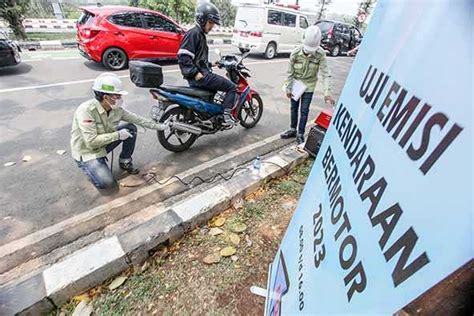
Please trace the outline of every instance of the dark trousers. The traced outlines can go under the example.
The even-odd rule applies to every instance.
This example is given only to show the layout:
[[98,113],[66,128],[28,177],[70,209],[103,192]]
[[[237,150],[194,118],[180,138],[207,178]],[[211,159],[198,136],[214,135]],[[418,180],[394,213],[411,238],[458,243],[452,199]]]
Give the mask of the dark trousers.
[[[94,159],[87,161],[76,161],[78,166],[94,185],[97,189],[109,189],[117,187],[117,183],[112,174],[111,170],[108,166],[106,157],[101,157],[103,158]],[[117,130],[124,129],[128,129],[134,137],[129,138],[125,140],[118,140],[106,146],[107,153],[109,153],[119,145],[122,143],[122,151],[120,155],[120,161],[131,160],[134,150],[137,136],[136,135],[137,129],[135,125],[130,123],[124,123],[119,125]]]
[[135,147],[137,136],[137,128],[134,124],[130,123],[122,123],[118,126],[117,130],[128,129],[133,136],[123,141],[122,140],[118,140],[106,146],[107,153],[109,153],[122,143],[122,149],[121,153],[119,157],[121,161],[131,160]]
[[212,91],[221,91],[226,92],[226,95],[223,104],[224,109],[232,109],[235,103],[237,91],[237,86],[231,81],[223,77],[213,73],[209,72],[204,77],[204,78],[198,81],[194,80],[189,80],[189,85],[192,87],[200,88]]
[[[291,99],[291,128],[297,130],[298,134],[304,134],[308,118],[310,105],[312,100],[313,94],[314,93],[306,92],[305,91],[298,101]],[[299,124],[298,123],[298,113],[300,109],[300,113]]]

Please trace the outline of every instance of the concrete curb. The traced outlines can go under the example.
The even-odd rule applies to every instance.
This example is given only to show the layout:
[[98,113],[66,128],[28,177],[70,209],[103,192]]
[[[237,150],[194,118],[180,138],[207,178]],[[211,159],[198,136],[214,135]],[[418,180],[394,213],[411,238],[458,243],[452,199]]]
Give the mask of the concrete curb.
[[[60,50],[70,48],[76,48],[78,43],[74,40],[63,41],[55,40],[50,41],[32,41],[18,42],[21,49],[29,51],[42,50]],[[225,38],[219,38],[215,39],[207,39],[208,44],[231,44],[231,39]]]
[[209,185],[204,191],[189,195],[167,206],[157,203],[141,211],[151,216],[141,222],[132,224],[125,223],[125,229],[118,233],[107,237],[76,251],[58,262],[40,271],[33,272],[21,280],[12,282],[0,288],[0,315],[36,313],[42,313],[63,304],[75,295],[79,294],[125,270],[130,266],[140,264],[149,257],[150,251],[156,248],[160,244],[172,242],[197,226],[205,223],[212,217],[226,209],[235,200],[248,194],[270,179],[281,175],[290,169],[306,160],[309,155],[296,151],[292,146],[270,155],[262,161],[262,167],[259,174],[254,174],[249,168],[236,173],[231,180],[215,185]]

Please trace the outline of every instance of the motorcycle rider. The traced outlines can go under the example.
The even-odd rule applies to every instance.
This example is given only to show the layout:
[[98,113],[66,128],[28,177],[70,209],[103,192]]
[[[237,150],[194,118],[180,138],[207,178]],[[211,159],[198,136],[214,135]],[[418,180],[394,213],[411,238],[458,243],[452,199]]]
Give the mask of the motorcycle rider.
[[117,189],[117,183],[107,165],[107,154],[122,143],[122,151],[119,158],[119,167],[131,174],[136,174],[140,171],[133,165],[132,158],[137,137],[135,124],[151,129],[164,130],[169,125],[156,122],[139,116],[122,108],[123,101],[122,96],[128,94],[123,88],[122,82],[116,74],[108,73],[103,73],[96,78],[92,88],[94,92],[95,98],[81,104],[75,112],[71,132],[71,153],[78,166],[88,177],[91,182],[99,189]]
[[231,126],[235,124],[235,120],[232,115],[231,111],[236,101],[237,86],[231,81],[212,72],[212,64],[208,62],[209,52],[206,36],[212,29],[215,24],[220,25],[220,13],[216,6],[208,2],[202,2],[197,6],[195,18],[197,23],[194,27],[187,31],[183,38],[178,54],[178,60],[182,75],[188,81],[190,86],[213,91],[223,91],[227,93],[223,102],[224,112],[224,125]]

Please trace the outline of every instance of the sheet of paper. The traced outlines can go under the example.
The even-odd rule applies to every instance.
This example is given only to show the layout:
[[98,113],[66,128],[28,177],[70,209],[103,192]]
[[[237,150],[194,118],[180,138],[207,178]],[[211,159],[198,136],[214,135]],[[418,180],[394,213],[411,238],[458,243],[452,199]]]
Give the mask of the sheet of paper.
[[302,81],[298,80],[294,80],[293,82],[292,89],[292,99],[296,101],[298,101],[302,95],[306,90],[307,87],[306,86]]

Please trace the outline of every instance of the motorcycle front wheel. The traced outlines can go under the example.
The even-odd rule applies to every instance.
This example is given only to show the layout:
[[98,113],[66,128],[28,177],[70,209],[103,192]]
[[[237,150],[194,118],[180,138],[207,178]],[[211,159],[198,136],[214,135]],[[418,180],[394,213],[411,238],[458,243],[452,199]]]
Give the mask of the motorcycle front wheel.
[[255,94],[250,99],[250,101],[246,100],[240,109],[239,116],[240,124],[245,128],[252,128],[258,123],[261,118],[263,111],[263,101],[259,95]]
[[[174,152],[182,152],[190,148],[197,138],[197,136],[193,134],[176,130],[172,128],[168,128],[162,131],[157,131],[158,140],[163,147],[168,150]],[[166,111],[161,117],[159,121],[161,124],[167,121],[182,122],[180,123],[193,124],[193,113],[187,109],[180,107],[175,107]]]

